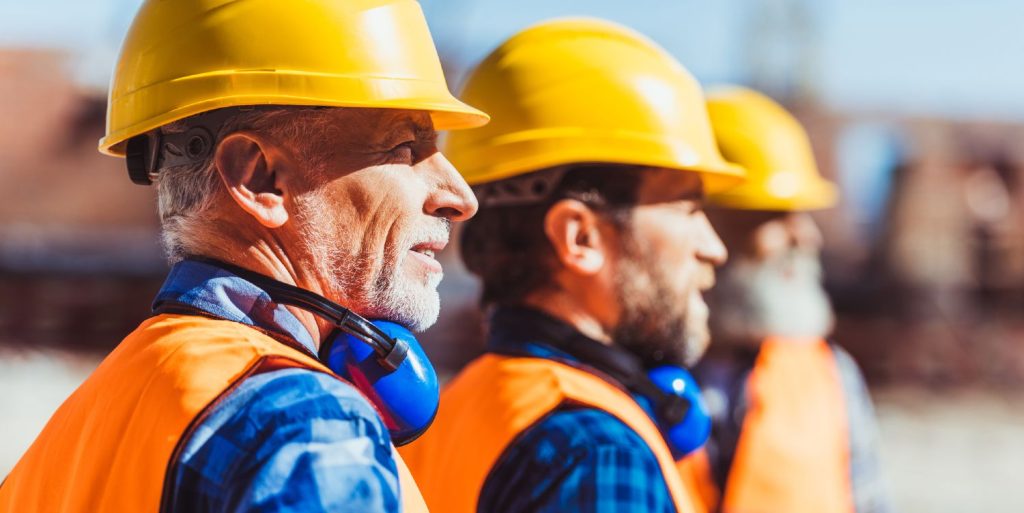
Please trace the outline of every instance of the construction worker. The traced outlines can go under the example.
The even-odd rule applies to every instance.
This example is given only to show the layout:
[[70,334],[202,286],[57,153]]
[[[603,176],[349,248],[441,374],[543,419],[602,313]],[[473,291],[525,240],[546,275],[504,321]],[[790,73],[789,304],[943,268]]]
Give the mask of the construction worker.
[[721,492],[721,511],[743,513],[861,513],[887,510],[879,481],[874,416],[862,375],[849,355],[826,339],[833,326],[833,314],[822,284],[819,257],[823,236],[808,212],[833,206],[837,200],[837,188],[819,175],[807,135],[796,119],[768,97],[748,89],[732,87],[708,91],[708,107],[719,148],[726,159],[747,168],[750,180],[735,188],[710,196],[708,214],[731,255],[709,297],[713,345],[696,370],[714,420],[713,436],[707,447],[714,478]]
[[485,355],[470,363],[446,388],[433,431],[402,450],[431,509],[448,513],[601,511],[692,512],[700,509],[676,468],[676,459],[701,444],[710,428],[693,382],[681,367],[700,355],[708,340],[705,305],[700,294],[714,282],[714,267],[725,260],[726,252],[701,209],[702,195],[742,181],[742,169],[724,162],[714,144],[700,86],[690,74],[653,42],[625,27],[594,19],[568,19],[541,23],[506,40],[471,73],[462,97],[493,115],[488,127],[451,134],[446,150],[477,194],[482,208],[460,237],[462,257],[469,270],[483,280],[482,303],[492,309]]
[[435,413],[439,392],[433,369],[412,334],[436,320],[441,267],[433,256],[447,244],[450,223],[472,217],[478,206],[470,188],[435,146],[436,130],[484,125],[487,116],[450,95],[421,10],[413,0],[149,0],[143,4],[124,43],[111,88],[107,131],[99,150],[126,158],[130,177],[139,184],[156,183],[165,245],[173,267],[154,303],[154,315],[126,338],[55,414],[0,488],[1,512],[308,512],[312,511],[421,512],[427,509],[395,447],[423,433]]

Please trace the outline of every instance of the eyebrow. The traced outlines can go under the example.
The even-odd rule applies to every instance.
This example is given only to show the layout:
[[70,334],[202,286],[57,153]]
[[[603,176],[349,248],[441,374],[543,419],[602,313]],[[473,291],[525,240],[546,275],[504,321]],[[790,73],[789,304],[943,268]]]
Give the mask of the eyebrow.
[[398,144],[408,141],[411,134],[412,140],[417,143],[428,142],[436,142],[438,135],[436,130],[431,126],[409,119],[399,123],[392,124],[374,146],[377,151],[386,151],[391,149]]
[[693,187],[687,187],[686,191],[682,191],[672,197],[671,201],[693,201],[702,202],[706,199],[706,195],[703,180],[702,180]]
[[684,200],[702,201],[707,198],[702,185],[696,189],[687,191],[679,195],[679,199]]
[[432,127],[417,125],[414,129],[414,136],[418,142],[427,142],[436,143],[438,136],[438,132]]

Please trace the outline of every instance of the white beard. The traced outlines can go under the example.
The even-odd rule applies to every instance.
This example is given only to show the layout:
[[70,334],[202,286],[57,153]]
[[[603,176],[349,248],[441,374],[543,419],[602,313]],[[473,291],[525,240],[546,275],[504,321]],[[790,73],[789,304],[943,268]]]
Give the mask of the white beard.
[[794,338],[824,338],[830,333],[834,325],[834,317],[828,297],[821,284],[822,270],[817,256],[810,253],[794,251],[771,260],[762,261],[742,256],[736,257],[719,274],[718,283],[710,293],[712,338],[716,341],[758,343],[771,336]]
[[440,309],[440,299],[437,288],[443,276],[441,273],[433,273],[428,276],[425,283],[416,281],[404,275],[400,259],[396,267],[383,269],[382,278],[389,275],[391,279],[381,279],[369,302],[368,315],[377,319],[385,319],[402,325],[415,332],[421,332],[427,329],[438,320]]

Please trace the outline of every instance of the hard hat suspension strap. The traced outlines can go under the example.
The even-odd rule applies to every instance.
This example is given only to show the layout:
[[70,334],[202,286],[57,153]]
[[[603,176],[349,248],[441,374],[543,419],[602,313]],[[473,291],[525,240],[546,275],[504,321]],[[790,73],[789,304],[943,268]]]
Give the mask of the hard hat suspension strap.
[[238,114],[256,111],[268,111],[281,110],[282,106],[250,106],[235,108],[225,108],[207,112],[187,118],[188,130],[170,133],[159,128],[129,139],[126,149],[126,163],[130,179],[135,183],[141,185],[151,185],[158,172],[163,169],[205,162],[213,153],[217,142],[217,138],[225,124]]

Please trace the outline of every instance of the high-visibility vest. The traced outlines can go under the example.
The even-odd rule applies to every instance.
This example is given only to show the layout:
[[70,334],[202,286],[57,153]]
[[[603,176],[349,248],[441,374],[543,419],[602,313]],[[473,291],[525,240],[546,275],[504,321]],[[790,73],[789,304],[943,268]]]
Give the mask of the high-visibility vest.
[[543,358],[506,356],[487,354],[472,362],[443,392],[439,414],[432,427],[422,438],[400,450],[413,473],[428,504],[433,510],[448,513],[476,513],[481,491],[490,472],[506,449],[517,437],[559,406],[566,403],[602,410],[614,416],[639,435],[648,445],[657,459],[676,508],[681,513],[695,513],[693,501],[682,481],[670,451],[656,426],[645,412],[626,391],[591,373],[566,364]]
[[[722,495],[721,511],[725,513],[851,513],[855,512],[850,461],[850,435],[842,380],[833,350],[825,340],[792,340],[771,337],[762,343],[745,387],[746,411]],[[712,481],[710,474],[705,474],[705,480]]]
[[709,513],[720,501],[720,496],[718,488],[711,477],[712,473],[710,462],[706,450],[702,448],[677,461],[677,468],[685,488],[692,499],[696,513]]
[[[62,404],[0,488],[0,513],[160,512],[169,509],[176,474],[175,463],[193,431],[227,394],[252,374],[284,368],[305,368],[338,377],[312,357],[241,323],[202,317],[164,314],[149,319],[119,344],[93,374]],[[404,512],[420,513],[428,511],[409,472],[396,453]]]

